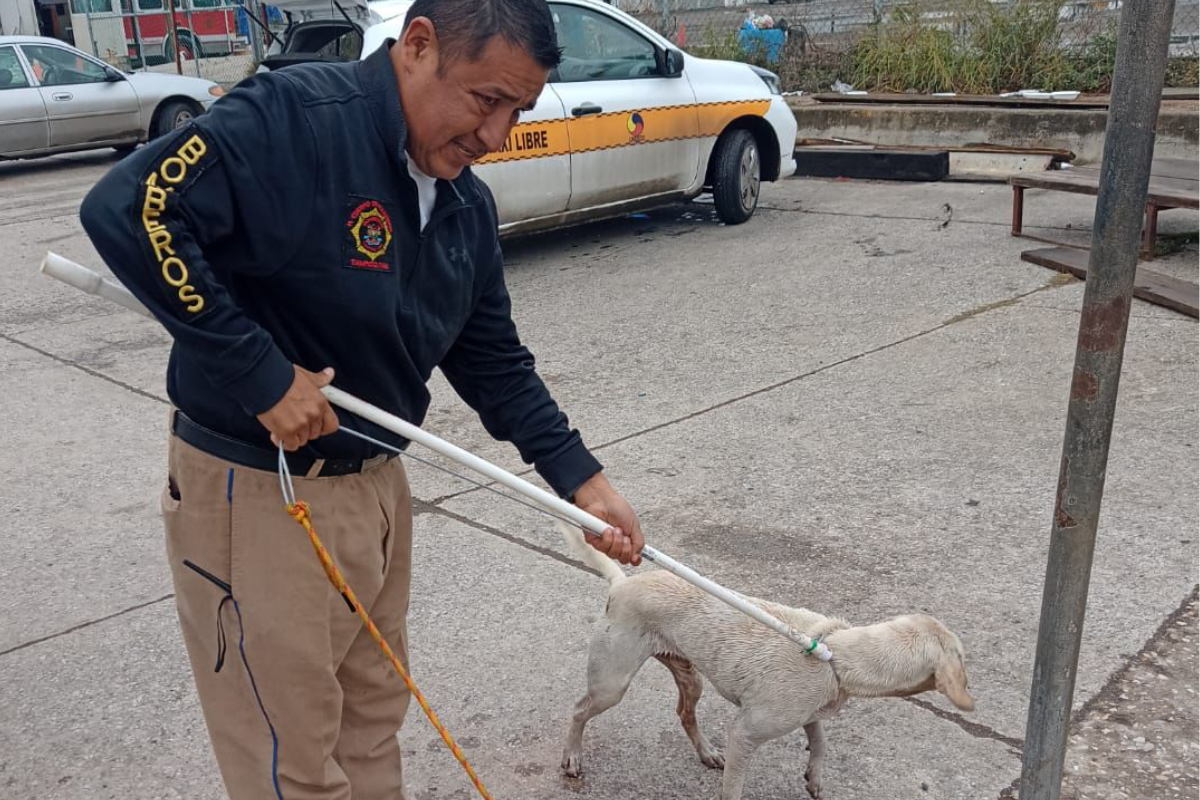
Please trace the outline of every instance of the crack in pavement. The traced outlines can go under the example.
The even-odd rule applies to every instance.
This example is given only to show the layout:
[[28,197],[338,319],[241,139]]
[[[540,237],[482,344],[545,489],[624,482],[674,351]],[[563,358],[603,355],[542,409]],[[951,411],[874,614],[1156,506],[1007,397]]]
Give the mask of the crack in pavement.
[[80,623],[64,630],[34,639],[4,650],[0,652],[0,657],[34,646],[113,619],[143,608],[157,604],[175,597],[174,592],[159,598],[141,603],[99,618]]
[[[533,543],[516,536],[442,508],[438,508],[427,502],[414,497],[413,502],[414,517],[429,514],[440,516],[491,535],[518,546],[601,578],[600,574],[582,562],[563,555],[551,549]],[[53,640],[124,615],[174,598],[176,594],[170,593],[159,598],[134,605],[99,618],[83,622],[63,630],[27,641],[4,650],[0,651],[0,657],[49,641]]]
[[[810,210],[802,207],[790,208],[760,205],[756,209],[777,212],[860,219],[868,219],[902,221],[912,221],[989,226],[1010,228],[1012,223],[1005,221],[980,220],[956,217],[949,221],[943,216],[932,217],[877,214],[863,214],[848,212]],[[1077,232],[1091,235],[1093,229],[1070,226],[1038,225],[1024,224],[1024,229],[1030,229]]]
[[972,736],[976,738],[992,740],[1000,742],[1015,750],[1018,757],[1024,744],[1023,740],[1007,736],[988,726],[965,719],[959,714],[945,710],[931,702],[915,697],[905,697],[904,701],[930,712],[942,719],[953,723]]
[[[1181,313],[1156,313],[1156,307],[1146,303],[1146,307],[1140,311],[1135,303],[1130,312],[1130,321],[1135,320],[1142,324],[1184,325],[1194,327],[1196,326],[1196,320]],[[1062,307],[1046,305],[1030,304],[1025,308],[1078,316],[1082,316],[1082,309],[1078,307]]]
[[0,339],[21,347],[25,348],[66,366],[77,369],[91,376],[107,382],[140,396],[167,405],[171,405],[169,400],[83,365],[76,361],[60,356],[16,338],[9,334],[0,333]]
[[564,555],[552,549],[534,543],[451,511],[414,498],[413,502],[414,516],[429,514],[443,517],[491,535],[518,546],[601,578],[598,572],[582,562]]
[[[1189,605],[1197,601],[1200,596],[1200,585],[1194,585],[1192,589],[1177,607],[1165,617],[1162,622],[1135,653],[1131,654],[1121,662],[1120,666],[1111,673],[1100,688],[1072,714],[1067,734],[1069,744],[1070,737],[1076,734],[1076,730],[1094,708],[1107,700],[1111,701],[1117,686],[1145,655],[1164,639],[1177,621],[1188,614]],[[1010,784],[999,791],[998,800],[1016,800],[1021,778],[1019,774]]]
[[1086,701],[1079,708],[1071,717],[1071,727],[1076,726],[1095,706],[1113,693],[1113,688],[1121,679],[1138,661],[1146,653],[1159,641],[1160,641],[1177,621],[1187,614],[1188,606],[1200,597],[1200,584],[1192,589],[1175,610],[1170,613],[1136,652],[1127,657],[1116,670],[1112,672],[1098,691]]
[[[835,368],[910,342],[992,310],[1013,305],[1030,296],[1068,284],[1055,275],[1050,278],[1046,284],[1003,300],[987,303],[959,314],[938,325],[919,332],[818,367],[808,371],[733,397],[696,411],[594,446],[590,450],[599,451],[686,422],[707,414],[792,384]],[[435,498],[431,503],[437,505],[478,491],[485,487],[475,487]],[[515,474],[523,476],[531,474],[536,471],[531,468]],[[496,486],[494,481],[487,486]]]
[[14,219],[10,219],[0,222],[0,228],[18,225],[77,216],[78,210],[64,210],[60,213],[52,213],[34,216],[20,217]]
[[26,328],[21,328],[9,331],[7,335],[12,336],[20,336],[31,333],[38,333],[74,324],[102,319],[129,311],[120,307],[115,307],[110,311],[98,311],[77,319],[61,320]]

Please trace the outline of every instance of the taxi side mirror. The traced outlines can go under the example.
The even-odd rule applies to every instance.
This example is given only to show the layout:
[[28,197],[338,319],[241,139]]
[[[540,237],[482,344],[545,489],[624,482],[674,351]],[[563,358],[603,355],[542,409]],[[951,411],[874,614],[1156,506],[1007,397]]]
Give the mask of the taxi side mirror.
[[668,48],[659,48],[656,53],[658,62],[659,74],[665,77],[677,77],[681,76],[683,72],[684,62],[683,55],[680,51]]

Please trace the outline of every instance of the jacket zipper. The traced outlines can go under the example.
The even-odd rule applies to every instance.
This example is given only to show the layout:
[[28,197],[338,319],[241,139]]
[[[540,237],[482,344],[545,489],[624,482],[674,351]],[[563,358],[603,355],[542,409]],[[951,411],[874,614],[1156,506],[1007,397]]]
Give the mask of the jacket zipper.
[[444,207],[433,214],[423,230],[418,234],[417,247],[413,263],[413,268],[410,272],[404,285],[402,309],[406,312],[411,312],[412,307],[409,303],[411,296],[411,288],[421,261],[421,255],[425,243],[434,226],[450,216],[468,208],[473,204],[461,201],[457,201]]

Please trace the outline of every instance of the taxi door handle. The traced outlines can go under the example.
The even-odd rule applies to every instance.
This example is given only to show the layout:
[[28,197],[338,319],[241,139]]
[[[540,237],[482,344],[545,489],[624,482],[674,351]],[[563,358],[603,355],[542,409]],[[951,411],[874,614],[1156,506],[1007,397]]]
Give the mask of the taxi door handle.
[[573,108],[571,112],[574,117],[580,117],[589,115],[602,113],[602,107],[590,102],[586,102],[574,108]]
[[52,93],[52,98],[57,101],[67,101],[73,99],[73,95],[71,93],[63,92]]

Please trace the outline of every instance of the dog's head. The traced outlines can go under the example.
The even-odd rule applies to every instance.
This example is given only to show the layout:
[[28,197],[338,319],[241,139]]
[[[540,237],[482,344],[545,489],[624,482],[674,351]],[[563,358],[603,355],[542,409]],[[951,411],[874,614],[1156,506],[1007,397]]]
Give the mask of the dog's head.
[[893,661],[893,678],[896,682],[912,684],[886,692],[887,696],[905,697],[936,690],[944,695],[958,708],[965,711],[974,711],[975,701],[968,691],[968,684],[963,647],[958,637],[937,619],[926,615],[908,615],[892,619],[887,625],[894,633],[899,651]]

